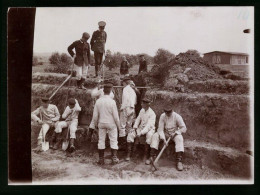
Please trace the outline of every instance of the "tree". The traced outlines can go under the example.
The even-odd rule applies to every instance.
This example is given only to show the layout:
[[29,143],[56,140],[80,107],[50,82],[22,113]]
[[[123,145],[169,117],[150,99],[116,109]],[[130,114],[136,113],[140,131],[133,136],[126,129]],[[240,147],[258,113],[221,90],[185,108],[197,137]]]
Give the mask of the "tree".
[[156,54],[153,59],[154,63],[159,64],[164,63],[174,58],[175,56],[174,54],[167,50],[161,48],[157,50]]
[[195,57],[201,57],[199,52],[196,50],[190,50],[192,49],[188,50],[187,51],[186,53],[190,55],[193,55]]

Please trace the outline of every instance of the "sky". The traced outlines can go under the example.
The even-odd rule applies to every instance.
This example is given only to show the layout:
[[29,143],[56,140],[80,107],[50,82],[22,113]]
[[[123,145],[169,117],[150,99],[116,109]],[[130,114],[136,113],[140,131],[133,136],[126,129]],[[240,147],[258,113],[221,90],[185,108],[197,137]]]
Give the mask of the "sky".
[[[94,31],[98,29],[98,22],[102,20],[107,23],[105,30],[108,34],[106,48],[113,52],[117,52],[133,54],[146,53],[153,56],[159,48],[164,48],[177,55],[178,53],[187,51],[189,49],[195,49],[202,53],[210,52],[215,50],[248,53],[253,55],[254,47],[253,37],[254,25],[254,7],[98,7],[84,8],[37,8],[36,12],[34,42],[34,53],[59,52],[63,52],[67,53],[67,47],[73,42],[81,38],[83,32],[88,32],[91,36]],[[251,28],[251,33],[247,34],[243,33],[243,29]]]

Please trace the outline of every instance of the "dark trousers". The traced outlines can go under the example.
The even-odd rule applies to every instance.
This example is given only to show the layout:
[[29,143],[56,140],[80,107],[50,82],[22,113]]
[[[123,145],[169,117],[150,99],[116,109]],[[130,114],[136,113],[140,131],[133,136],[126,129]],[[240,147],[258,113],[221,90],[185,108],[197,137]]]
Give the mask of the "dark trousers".
[[94,52],[95,66],[95,72],[97,77],[98,75],[98,74],[100,70],[100,66],[102,62],[103,53],[98,52]]

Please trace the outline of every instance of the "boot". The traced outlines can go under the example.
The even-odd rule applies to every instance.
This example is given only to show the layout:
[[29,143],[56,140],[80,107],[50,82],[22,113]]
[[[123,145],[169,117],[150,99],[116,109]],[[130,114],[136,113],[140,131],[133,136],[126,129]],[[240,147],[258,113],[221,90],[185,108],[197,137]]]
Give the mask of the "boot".
[[177,152],[176,155],[177,166],[176,167],[178,171],[182,171],[183,170],[182,157],[183,152]]
[[120,152],[121,151],[126,149],[125,145],[126,145],[125,141],[126,143],[126,136],[123,137],[119,137],[118,140],[118,144]]
[[125,161],[126,159],[126,161],[130,161],[131,151],[133,144],[134,143],[127,143],[127,153]]
[[151,161],[150,163],[149,154],[150,145],[149,144],[145,144],[144,158],[142,159],[144,160],[146,165],[150,165]]
[[62,140],[61,133],[57,133],[56,138],[56,142],[53,147],[54,150],[56,150],[60,148],[62,143]]
[[81,80],[77,80],[77,86],[80,90],[81,88],[79,87],[81,87],[80,83],[81,85]]
[[93,155],[95,151],[96,143],[95,142],[91,142],[90,145],[90,147],[89,156],[93,156]]
[[95,129],[89,128],[89,132],[87,140],[90,142],[91,142],[92,137],[94,130]]
[[75,151],[75,147],[74,144],[75,140],[76,139],[72,138],[70,140],[70,145],[69,152],[71,153]]
[[139,144],[134,143],[133,146],[132,154],[132,158],[137,158],[137,145]]
[[85,79],[81,78],[80,83],[80,89],[82,89],[86,90],[87,88],[86,89],[84,85]]
[[116,164],[120,161],[119,160],[117,157],[117,150],[115,149],[111,149],[112,155],[112,164]]
[[100,165],[104,165],[105,164],[104,161],[104,151],[106,150],[102,149],[100,149],[98,150],[99,154],[99,161],[97,163]]
[[56,132],[53,132],[53,133],[50,139],[49,146],[52,150],[54,146],[54,142],[56,139]]
[[157,151],[155,148],[151,148],[150,155],[150,161],[154,161],[156,159],[156,155]]

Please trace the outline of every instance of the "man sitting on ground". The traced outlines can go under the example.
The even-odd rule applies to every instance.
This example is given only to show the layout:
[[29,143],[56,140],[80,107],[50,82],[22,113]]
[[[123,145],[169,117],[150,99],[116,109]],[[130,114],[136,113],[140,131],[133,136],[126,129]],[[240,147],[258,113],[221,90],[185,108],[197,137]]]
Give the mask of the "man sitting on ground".
[[[62,132],[62,129],[68,127],[68,131],[70,132],[70,150],[72,153],[75,149],[74,143],[76,138],[76,132],[78,128],[78,117],[79,113],[81,110],[81,108],[77,100],[73,98],[70,98],[68,101],[68,105],[65,110],[63,114],[62,113],[62,118],[66,120],[65,121],[61,121],[57,123],[55,130],[55,137],[61,137],[56,135],[59,134]],[[54,146],[53,149],[58,149],[60,145],[61,141],[62,140],[58,140]]]
[[132,131],[128,134],[127,139],[127,155],[126,160],[129,161],[130,159],[131,151],[134,143],[134,150],[133,152],[135,153],[137,141],[141,135],[145,135],[146,136],[146,140],[144,156],[145,164],[150,164],[149,155],[150,144],[151,144],[153,134],[155,133],[155,127],[156,115],[152,109],[150,107],[151,100],[147,98],[143,98],[145,99],[142,99],[142,108],[136,120]]
[[[47,133],[50,128],[50,127],[54,127],[56,122],[59,120],[60,116],[59,110],[58,110],[57,106],[54,105],[49,103],[49,99],[45,97],[41,99],[41,106],[31,113],[31,116],[32,120],[37,121],[42,127],[39,134],[38,139],[38,149],[40,149],[40,145],[42,144],[42,140],[45,139]],[[38,117],[39,115],[40,117],[40,118]]]
[[182,133],[186,133],[186,126],[181,116],[175,112],[174,113],[173,108],[171,105],[167,105],[164,109],[164,113],[160,116],[159,122],[159,126],[157,131],[158,132],[153,135],[151,145],[151,156],[153,161],[156,155],[156,152],[158,149],[160,139],[162,139],[166,145],[166,139],[170,138],[171,136],[171,140],[175,142],[175,146],[177,165],[177,170],[182,171],[183,169],[182,160],[182,156],[184,152],[184,148],[183,139]]

